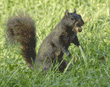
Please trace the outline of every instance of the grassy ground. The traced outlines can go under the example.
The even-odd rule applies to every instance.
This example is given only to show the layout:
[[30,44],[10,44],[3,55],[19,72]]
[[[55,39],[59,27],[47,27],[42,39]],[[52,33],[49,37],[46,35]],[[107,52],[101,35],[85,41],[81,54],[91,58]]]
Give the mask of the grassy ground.
[[[57,0],[7,0],[1,0],[0,3],[0,87],[53,87],[110,87],[110,34],[110,0]],[[54,73],[54,71],[48,71],[48,74],[46,75],[38,71],[31,71],[33,70],[27,68],[27,65],[23,58],[21,54],[21,50],[17,48],[20,47],[20,44],[13,46],[10,44],[7,48],[6,44],[7,44],[5,36],[6,36],[6,22],[9,16],[13,16],[17,11],[22,10],[30,15],[36,22],[36,34],[37,42],[36,53],[38,53],[39,47],[43,40],[51,31],[61,19],[63,16],[66,9],[70,10],[68,11],[72,13],[74,8],[76,8],[77,13],[81,15],[85,23],[83,27],[83,31],[80,33],[78,33],[78,37],[81,44],[85,50],[83,53],[80,48],[77,48],[73,43],[69,48],[69,49],[72,55],[73,59],[69,59],[65,54],[64,58],[72,63],[74,63],[76,58],[78,59],[75,65],[72,65],[73,69],[69,71],[65,71],[64,73]],[[101,59],[99,59],[103,57],[104,55],[104,59],[102,63]]]

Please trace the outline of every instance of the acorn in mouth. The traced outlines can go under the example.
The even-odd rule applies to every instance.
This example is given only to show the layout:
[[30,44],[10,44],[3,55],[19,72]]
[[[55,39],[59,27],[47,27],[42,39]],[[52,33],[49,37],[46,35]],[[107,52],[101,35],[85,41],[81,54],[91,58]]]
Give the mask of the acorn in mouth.
[[74,29],[72,30],[76,33],[83,31],[82,30],[82,28],[78,26]]

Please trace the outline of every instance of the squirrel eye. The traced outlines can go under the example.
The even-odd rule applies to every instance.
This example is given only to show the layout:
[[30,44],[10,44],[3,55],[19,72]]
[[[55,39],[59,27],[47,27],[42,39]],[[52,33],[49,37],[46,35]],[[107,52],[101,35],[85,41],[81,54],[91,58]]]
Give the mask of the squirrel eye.
[[74,18],[71,18],[71,20],[74,20]]

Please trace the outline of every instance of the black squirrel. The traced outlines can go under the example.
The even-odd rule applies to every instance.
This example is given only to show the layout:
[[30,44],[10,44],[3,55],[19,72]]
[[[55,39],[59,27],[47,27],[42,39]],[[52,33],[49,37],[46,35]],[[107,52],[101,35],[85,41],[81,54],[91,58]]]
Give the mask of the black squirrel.
[[[79,47],[80,45],[77,36],[77,32],[81,32],[82,30],[81,26],[85,25],[84,24],[84,22],[79,14],[77,14],[75,8],[73,13],[69,13],[67,9],[65,12],[65,13],[64,17],[61,20],[51,32],[43,41],[40,47],[37,57],[37,69],[38,71],[45,59],[45,62],[43,66],[43,70],[49,70],[49,69],[54,62],[54,66],[57,59],[59,63],[61,63],[59,67],[59,71],[63,72],[66,67],[68,63],[67,61],[63,60],[63,56],[64,52],[69,58],[71,58],[71,54],[69,52],[68,47],[69,47],[71,43],[73,43]],[[20,15],[16,16],[9,18],[9,19],[7,23],[7,34],[10,40],[11,41],[15,41],[20,42],[23,48],[22,50],[23,52],[23,56],[30,67],[34,67],[33,66],[32,62],[33,60],[34,65],[36,61],[36,54],[35,50],[36,44],[35,34],[36,36],[34,22],[31,17],[28,16],[23,14],[18,14]],[[84,50],[83,47],[82,49]],[[62,64],[61,62],[62,60]],[[32,57],[32,60],[31,59]]]

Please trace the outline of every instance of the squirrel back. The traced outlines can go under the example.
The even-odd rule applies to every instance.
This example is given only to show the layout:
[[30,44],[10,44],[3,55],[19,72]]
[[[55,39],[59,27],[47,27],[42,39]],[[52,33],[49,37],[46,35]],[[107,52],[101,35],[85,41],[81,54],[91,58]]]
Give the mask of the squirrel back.
[[33,67],[32,60],[34,64],[35,63],[36,57],[36,53],[35,49],[36,45],[36,40],[35,36],[36,34],[35,23],[30,16],[21,12],[16,16],[10,17],[7,22],[7,27],[6,34],[7,32],[7,37],[9,40],[9,41],[13,43],[14,42],[15,44],[15,41],[19,42],[21,44],[22,48],[21,51],[22,49],[22,54],[25,59],[25,60],[28,64],[29,67]]

